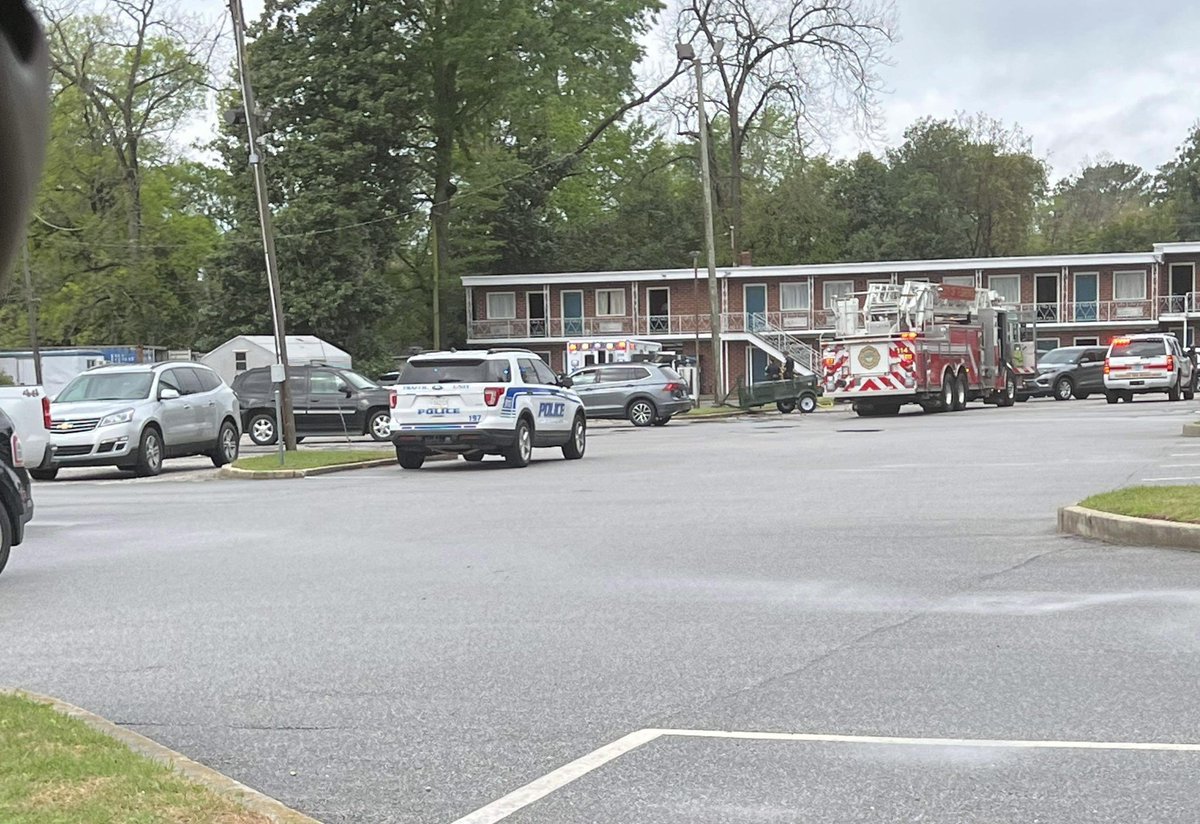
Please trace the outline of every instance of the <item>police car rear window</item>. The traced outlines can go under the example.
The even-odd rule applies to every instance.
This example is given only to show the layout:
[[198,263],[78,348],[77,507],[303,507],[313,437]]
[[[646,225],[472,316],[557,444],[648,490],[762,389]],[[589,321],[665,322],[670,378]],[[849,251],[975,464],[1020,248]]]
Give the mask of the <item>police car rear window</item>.
[[1126,342],[1113,342],[1111,354],[1114,357],[1161,357],[1166,354],[1166,347],[1163,340],[1135,340]]
[[418,362],[408,361],[402,371],[397,383],[401,384],[460,383],[506,383],[510,381],[508,361],[502,360],[461,359],[424,359]]

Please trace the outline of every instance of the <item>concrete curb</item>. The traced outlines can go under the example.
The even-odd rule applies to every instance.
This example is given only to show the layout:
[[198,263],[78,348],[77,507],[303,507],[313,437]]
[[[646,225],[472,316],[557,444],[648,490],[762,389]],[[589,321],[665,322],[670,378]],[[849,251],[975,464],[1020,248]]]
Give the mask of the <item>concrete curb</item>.
[[55,698],[19,689],[0,688],[0,693],[20,696],[51,707],[59,713],[81,721],[94,730],[115,739],[136,753],[166,766],[215,793],[265,817],[275,824],[322,824],[318,820],[303,814],[266,795],[135,732],[118,726],[95,714]]
[[1179,523],[1155,519],[1138,518],[1103,512],[1076,506],[1071,506],[1058,509],[1058,532],[1070,534],[1114,544],[1134,546],[1151,546],[1196,551],[1200,551],[1200,525]]
[[1196,423],[1187,423],[1182,426],[1182,435],[1186,437],[1200,437],[1200,422]]
[[[223,479],[252,480],[282,480],[309,477],[367,468],[395,465],[397,460],[393,457],[306,469],[280,470],[250,470],[238,469],[231,466],[221,467],[217,472],[216,477]],[[456,460],[456,455],[429,455],[426,461],[449,461]]]

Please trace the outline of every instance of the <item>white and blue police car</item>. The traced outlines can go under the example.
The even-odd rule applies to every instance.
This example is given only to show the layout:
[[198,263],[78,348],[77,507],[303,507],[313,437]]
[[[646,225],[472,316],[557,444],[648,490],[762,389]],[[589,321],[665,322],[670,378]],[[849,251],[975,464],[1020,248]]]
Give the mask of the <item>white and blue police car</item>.
[[479,461],[488,455],[501,455],[510,467],[525,467],[531,460],[533,447],[559,447],[567,460],[583,458],[586,445],[586,415],[580,398],[571,388],[571,379],[555,374],[538,355],[528,350],[509,348],[425,353],[408,359],[391,393],[391,431],[399,465],[406,469],[419,469],[430,454],[462,455],[466,461]]

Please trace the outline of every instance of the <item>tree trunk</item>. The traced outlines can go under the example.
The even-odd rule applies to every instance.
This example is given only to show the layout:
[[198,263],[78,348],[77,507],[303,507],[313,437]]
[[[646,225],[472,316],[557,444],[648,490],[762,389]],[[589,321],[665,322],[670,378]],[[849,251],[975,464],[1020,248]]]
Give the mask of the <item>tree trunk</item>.
[[738,125],[739,112],[735,101],[730,110],[730,173],[728,217],[731,235],[730,244],[732,259],[729,265],[738,266],[738,254],[741,250],[739,244],[741,240],[742,216],[742,155],[744,139],[744,132]]
[[127,163],[124,173],[129,199],[127,221],[127,233],[133,262],[137,261],[140,255],[140,235],[142,224],[142,214],[140,194],[140,178],[138,144],[135,137],[129,141],[127,156]]
[[[449,237],[449,222],[451,202],[455,189],[452,182],[454,141],[458,102],[456,79],[457,67],[454,62],[436,64],[433,79],[434,104],[433,108],[435,141],[434,150],[434,189],[431,210],[432,233],[434,242],[432,252],[436,257],[437,282],[432,285],[440,296],[441,284],[450,270]],[[430,307],[434,338],[440,338],[442,308],[439,300],[436,307]],[[439,349],[442,341],[434,339],[434,346]]]

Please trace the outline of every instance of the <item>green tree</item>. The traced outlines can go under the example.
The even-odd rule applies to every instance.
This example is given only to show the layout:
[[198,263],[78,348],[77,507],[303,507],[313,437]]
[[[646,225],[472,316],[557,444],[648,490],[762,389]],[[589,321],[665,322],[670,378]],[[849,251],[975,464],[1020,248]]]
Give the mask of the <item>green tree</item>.
[[1196,123],[1177,149],[1175,158],[1159,169],[1154,182],[1154,203],[1165,208],[1173,220],[1175,230],[1169,235],[1176,241],[1200,240],[1200,123]]
[[1076,253],[1124,251],[1147,248],[1171,235],[1171,219],[1168,207],[1152,205],[1152,178],[1136,165],[1112,161],[1105,161],[1086,166],[1077,173],[1059,182],[1052,195],[1040,210],[1038,248],[1049,252]]

